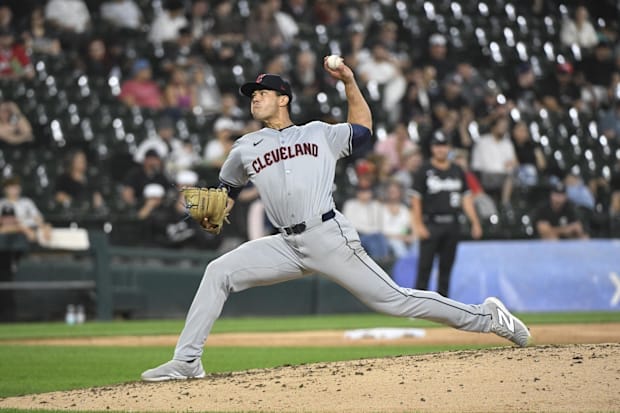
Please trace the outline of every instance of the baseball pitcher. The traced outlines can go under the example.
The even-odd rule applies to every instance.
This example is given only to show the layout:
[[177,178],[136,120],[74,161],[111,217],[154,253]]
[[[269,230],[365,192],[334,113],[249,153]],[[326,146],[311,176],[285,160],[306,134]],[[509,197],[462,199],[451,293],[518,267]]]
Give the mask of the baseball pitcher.
[[202,280],[189,311],[172,360],[142,374],[142,379],[148,382],[205,377],[201,359],[204,344],[229,294],[257,286],[277,283],[300,278],[316,272],[342,286],[375,311],[395,316],[410,317],[435,321],[466,331],[495,333],[520,346],[527,346],[531,337],[527,327],[509,312],[497,298],[489,298],[482,304],[468,305],[444,297],[436,293],[399,287],[367,254],[360,244],[359,236],[343,215],[336,208],[331,193],[337,160],[347,156],[371,139],[372,115],[350,68],[340,61],[336,67],[325,59],[324,68],[330,75],[344,84],[348,105],[348,122],[334,125],[316,121],[298,127],[291,120],[289,110],[292,94],[289,83],[276,74],[260,74],[255,81],[244,84],[239,91],[249,98],[252,116],[264,124],[264,129],[244,135],[236,141],[220,172],[220,189],[188,188],[185,193],[189,213],[209,231],[219,233],[236,197],[249,180],[258,188],[270,221],[280,230],[278,234],[247,242],[208,264]]

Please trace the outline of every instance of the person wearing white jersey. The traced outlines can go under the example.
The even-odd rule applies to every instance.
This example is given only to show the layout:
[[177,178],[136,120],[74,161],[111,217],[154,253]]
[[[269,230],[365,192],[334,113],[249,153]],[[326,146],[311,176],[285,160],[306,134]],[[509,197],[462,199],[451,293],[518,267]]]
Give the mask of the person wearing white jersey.
[[[247,242],[209,263],[189,311],[172,360],[142,373],[144,381],[159,381],[206,377],[201,360],[204,344],[230,293],[300,278],[317,273],[342,286],[375,311],[396,316],[418,318],[442,323],[466,331],[495,333],[521,346],[528,345],[531,337],[526,326],[509,312],[497,298],[489,298],[479,305],[468,305],[443,297],[437,293],[398,287],[382,268],[373,261],[362,247],[358,235],[348,221],[335,207],[331,192],[337,160],[351,154],[355,148],[362,147],[371,140],[372,116],[350,68],[343,63],[331,70],[324,61],[324,69],[335,79],[343,82],[348,103],[348,122],[332,125],[317,121],[299,126],[290,121],[289,107],[292,97],[290,85],[278,75],[262,74],[253,82],[244,84],[239,91],[250,98],[253,118],[264,123],[264,129],[244,135],[236,141],[220,172],[221,187],[227,188],[229,196],[228,211],[232,208],[235,198],[248,181],[252,181],[259,193],[270,221],[280,233]],[[211,226],[206,218],[201,224],[207,229]]]

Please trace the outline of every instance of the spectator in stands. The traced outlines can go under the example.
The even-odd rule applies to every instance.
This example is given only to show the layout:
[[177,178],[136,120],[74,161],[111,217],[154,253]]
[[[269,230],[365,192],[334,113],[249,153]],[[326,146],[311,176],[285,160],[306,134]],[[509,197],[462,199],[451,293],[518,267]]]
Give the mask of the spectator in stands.
[[414,181],[414,177],[423,162],[423,158],[421,150],[417,146],[414,148],[404,152],[402,157],[401,168],[392,175],[393,180],[399,182],[406,192],[405,202],[409,204],[410,195],[408,191],[413,187]]
[[489,81],[485,89],[483,100],[475,107],[474,112],[476,120],[482,133],[487,132],[491,126],[496,120],[507,116],[510,110],[510,108],[504,96],[494,81]]
[[177,118],[181,116],[181,114],[191,111],[197,104],[197,94],[193,84],[188,81],[186,72],[180,68],[176,68],[171,71],[168,83],[164,90],[164,102],[168,112],[172,117]]
[[146,153],[150,150],[155,150],[164,162],[168,161],[173,153],[181,150],[183,145],[181,141],[175,137],[175,124],[173,119],[167,116],[164,116],[157,120],[156,131],[156,135],[152,136],[141,142],[134,154],[134,161],[137,163],[142,163]]
[[[4,198],[0,199],[0,234],[6,249],[0,250],[0,282],[13,282],[17,262],[26,248],[28,243],[33,243],[39,240],[49,240],[51,232],[51,227],[44,223],[41,213],[31,199],[21,196],[21,184],[18,177],[8,177],[3,181]],[[14,290],[0,290],[0,322],[14,321],[16,313],[15,298]]]
[[530,115],[537,113],[540,108],[539,95],[539,87],[536,81],[536,76],[530,64],[523,62],[517,66],[514,82],[509,92],[509,96],[513,101],[520,112]]
[[107,79],[114,67],[118,67],[118,65],[112,58],[108,52],[106,44],[102,38],[95,37],[89,40],[85,56],[78,63],[84,73],[93,78]]
[[390,134],[383,139],[378,139],[376,143],[375,142],[374,152],[383,155],[386,159],[390,173],[402,168],[403,167],[403,156],[405,152],[415,149],[416,145],[411,139],[408,132],[407,127],[404,123],[397,123]]
[[313,2],[314,4],[313,10],[314,18],[314,23],[317,25],[323,25],[330,28],[330,30],[337,34],[343,33],[346,29],[350,21],[345,9],[344,4],[327,0],[318,0]]
[[164,56],[160,65],[164,72],[172,74],[175,69],[180,69],[189,70],[195,62],[202,60],[203,56],[197,56],[194,47],[194,40],[190,28],[186,27],[180,29],[178,37],[174,42],[168,42],[164,44]]
[[360,54],[357,58],[358,64],[355,69],[359,76],[362,83],[367,87],[372,83],[383,88],[382,95],[382,106],[391,121],[396,122],[399,117],[399,104],[405,93],[407,85],[406,81],[401,71],[400,63],[388,50],[381,42],[376,42],[371,49],[371,54],[366,57]]
[[570,170],[564,178],[564,183],[568,200],[574,204],[577,208],[589,211],[593,211],[595,207],[595,200],[594,196],[588,187],[584,182],[583,178],[577,170]]
[[432,111],[430,95],[425,83],[423,69],[419,68],[414,68],[407,73],[408,84],[406,93],[401,102],[401,121],[407,124],[414,122],[421,135],[423,132],[432,130]]
[[32,50],[32,53],[39,54],[43,54],[57,56],[62,52],[62,48],[60,40],[49,31],[46,25],[42,6],[38,6],[33,9],[31,13],[29,30],[24,33],[23,35],[25,42],[26,49]]
[[4,30],[11,31],[14,29],[13,18],[13,12],[11,8],[8,4],[0,4],[0,30]]
[[498,214],[496,205],[492,198],[487,194],[485,192],[476,174],[472,172],[469,166],[469,154],[467,150],[459,148],[455,148],[452,152],[453,162],[463,170],[467,184],[471,194],[476,212],[480,219],[487,219],[494,215]]
[[265,73],[270,73],[279,75],[284,76],[288,73],[289,59],[288,54],[281,52],[283,53],[276,53],[272,55],[265,56],[267,61],[264,63],[265,69]]
[[573,19],[568,18],[563,21],[560,36],[561,41],[564,46],[569,47],[575,44],[580,47],[588,49],[596,45],[598,40],[596,32],[592,24],[589,20],[589,14],[587,8],[584,6],[578,6],[575,10]]
[[348,63],[350,67],[357,67],[360,58],[365,59],[370,52],[365,48],[366,38],[366,33],[364,25],[360,23],[350,24],[346,34],[349,36],[345,38],[343,46],[343,52],[342,54],[344,58]]
[[613,98],[613,103],[611,108],[607,110],[599,112],[599,127],[600,131],[608,140],[620,142],[620,90]]
[[170,188],[171,184],[163,171],[163,162],[158,152],[154,149],[150,149],[145,154],[142,164],[137,166],[129,171],[124,180],[121,196],[123,201],[128,205],[135,207],[142,204],[142,196],[145,186],[151,183],[156,183],[165,188]]
[[574,68],[572,64],[568,62],[557,64],[555,73],[547,77],[543,83],[543,87],[541,92],[543,105],[550,111],[560,113],[572,107],[576,107],[581,110],[581,104],[580,100],[581,94],[579,87],[575,83],[573,77]]
[[313,21],[313,11],[311,5],[308,4],[307,0],[287,0],[283,6],[283,11],[289,14],[293,18],[296,23],[304,28],[309,29],[310,27],[314,28]]
[[142,26],[142,12],[136,3],[132,0],[110,0],[101,4],[100,9],[101,18],[110,24],[118,28],[136,31],[140,30]]
[[601,37],[592,54],[585,56],[582,62],[577,67],[580,74],[584,77],[585,85],[581,93],[586,92],[588,100],[592,101],[596,109],[599,105],[608,103],[607,89],[612,83],[613,75],[616,70],[614,63],[614,59],[613,52],[607,39],[603,37]]
[[13,102],[10,101],[0,102],[0,141],[12,145],[18,145],[23,143],[32,141],[33,137],[32,128],[29,121],[21,112],[18,106]]
[[138,219],[143,222],[143,240],[146,245],[164,247],[179,247],[195,235],[196,229],[192,227],[191,220],[185,219],[186,214],[178,212],[166,199],[166,191],[164,187],[157,183],[150,183],[144,187],[143,194],[144,201],[137,214]]
[[241,133],[243,126],[240,122],[236,122],[228,117],[220,117],[215,123],[213,128],[215,136],[215,138],[208,141],[204,151],[204,158],[207,165],[216,168],[220,168],[231,150],[235,138]]
[[314,99],[321,90],[322,82],[323,70],[318,70],[322,67],[317,64],[317,55],[312,49],[304,49],[297,52],[295,59],[295,64],[290,75],[290,81],[292,88],[300,99]]
[[67,49],[80,45],[85,39],[86,34],[91,28],[91,18],[88,8],[83,0],[50,0],[45,7],[45,20],[57,31],[64,48]]
[[513,124],[511,136],[518,164],[516,172],[517,183],[524,186],[533,186],[537,184],[540,177],[546,169],[546,160],[542,151],[538,145],[532,141],[527,125],[524,121],[520,121]]
[[34,76],[34,70],[30,60],[24,48],[21,44],[15,44],[14,33],[5,29],[0,29],[0,79],[9,79],[13,80],[26,79],[32,79]]
[[403,64],[409,60],[407,56],[402,56],[402,51],[399,44],[398,39],[398,27],[396,23],[390,20],[382,22],[378,28],[378,33],[377,38],[386,48],[391,54],[401,60]]
[[501,199],[502,205],[506,206],[510,205],[511,192],[512,188],[512,174],[518,164],[514,147],[507,133],[508,132],[509,122],[507,117],[497,119],[493,124],[490,133],[482,135],[473,147],[471,166],[472,170],[480,174],[481,182],[484,189],[492,194],[501,193]]
[[104,201],[102,196],[98,189],[98,185],[90,180],[87,174],[88,166],[86,154],[81,150],[76,150],[69,153],[65,161],[64,172],[57,178],[54,198],[56,202],[65,208],[74,208],[100,212],[104,206]]
[[184,15],[184,5],[182,0],[166,0],[162,11],[157,15],[152,23],[148,38],[153,43],[157,43],[172,42],[176,40],[179,34],[179,30],[187,26],[188,22]]
[[[464,148],[469,149],[473,142],[469,133],[468,126],[474,119],[472,110],[468,107],[464,106],[461,110],[460,113],[455,110],[448,110],[437,130],[447,137],[452,142],[452,146],[456,148]],[[428,138],[427,136],[424,143],[428,144]]]
[[389,258],[389,244],[387,239],[383,232],[383,210],[381,202],[375,198],[373,192],[371,182],[363,178],[359,180],[355,198],[349,199],[344,203],[342,212],[347,218],[358,232],[360,237],[361,244],[370,256],[377,260],[385,260]]
[[388,184],[391,180],[393,172],[387,159],[384,155],[373,152],[368,153],[365,158],[374,165],[374,190],[373,192],[375,197],[380,200],[385,198],[384,192],[387,188]]
[[195,44],[193,49],[192,54],[201,58],[215,68],[219,68],[230,67],[235,64],[235,50],[234,46],[223,43],[213,34],[207,34],[201,38],[199,42]]
[[484,79],[476,68],[474,68],[472,64],[466,61],[462,61],[457,64],[455,73],[461,80],[461,92],[463,97],[467,102],[470,107],[476,107],[483,99],[486,88],[486,84]]
[[185,199],[181,190],[186,187],[193,187],[198,185],[199,177],[195,171],[187,169],[177,171],[175,176],[175,180],[177,191],[177,198],[174,206],[177,212],[181,214],[187,214],[187,211]]
[[217,0],[214,5],[214,20],[211,32],[215,37],[216,40],[224,45],[235,45],[245,41],[244,32],[244,23],[238,13],[235,13],[235,4],[233,0]]
[[551,188],[548,201],[539,207],[533,212],[536,231],[541,239],[588,238],[588,234],[584,230],[582,224],[579,219],[574,206],[567,198],[566,189],[563,183],[559,182]]
[[3,217],[0,229],[0,233],[21,233],[25,235],[30,242],[36,242],[39,236],[49,240],[51,227],[45,222],[41,213],[35,204],[30,198],[22,196],[22,189],[20,177],[14,176],[4,179],[3,186],[4,198],[0,199],[0,210]]
[[[242,120],[244,119],[245,115],[244,111],[239,107],[238,102],[237,93],[226,92],[222,94],[222,102],[220,110],[220,117],[227,117],[233,120],[239,127],[243,127],[243,123]],[[247,133],[248,128],[243,129],[247,131],[243,133]]]
[[245,28],[245,36],[247,40],[251,42],[253,46],[271,51],[277,51],[282,49],[285,44],[284,36],[274,14],[270,0],[261,0],[252,4],[252,11]]
[[429,41],[428,55],[423,60],[423,64],[426,66],[432,66],[436,72],[436,79],[441,83],[451,73],[455,72],[455,66],[451,58],[449,60],[447,45],[447,39],[443,34],[436,33],[430,36]]
[[457,124],[462,110],[468,105],[462,94],[462,78],[458,75],[453,75],[446,78],[442,86],[441,93],[432,99],[433,115],[433,119],[435,128],[439,128],[451,117],[455,125]]
[[190,71],[190,81],[195,89],[196,93],[197,105],[202,109],[204,114],[214,114],[218,112],[222,104],[222,95],[215,75],[212,67],[209,64],[195,63]]
[[399,182],[392,180],[387,185],[385,192],[385,199],[383,203],[383,215],[381,219],[382,225],[382,233],[387,239],[389,246],[391,255],[397,258],[405,256],[408,252],[415,239],[414,232],[411,226],[411,217],[409,209],[403,202],[403,189]]
[[377,168],[375,164],[366,158],[356,160],[354,170],[355,174],[351,180],[351,182],[356,188],[359,186],[367,186],[376,187],[377,175]]
[[193,39],[198,40],[209,31],[210,27],[213,23],[209,16],[210,6],[209,2],[205,0],[194,0],[188,13],[186,13],[186,19],[188,22],[188,29]]
[[178,173],[175,179],[178,197],[174,199],[167,199],[165,188],[158,184],[148,184],[144,189],[144,202],[138,213],[138,217],[144,224],[143,239],[147,245],[178,248],[186,247],[191,248],[197,248],[216,249],[221,243],[221,237],[217,237],[203,230],[198,223],[188,217],[185,201],[180,189],[187,186],[195,186],[198,182],[198,175],[192,171],[186,170]]
[[137,107],[157,110],[162,108],[163,104],[163,100],[161,92],[157,83],[152,78],[152,73],[149,61],[145,59],[139,59],[133,64],[132,71],[132,78],[123,82],[121,86],[121,92],[119,96],[122,102],[131,107]]
[[282,4],[281,0],[268,0],[271,11],[275,18],[280,32],[282,35],[283,39],[286,44],[290,44],[295,38],[299,32],[299,28],[296,21],[285,11],[282,10]]
[[[143,241],[146,245],[171,248],[181,248],[185,247],[215,249],[221,244],[221,237],[217,237],[201,229],[198,223],[188,217],[185,207],[185,201],[182,197],[172,200],[166,198],[166,189],[158,183],[152,183],[145,186],[143,193],[144,202],[138,212],[138,218],[143,222]],[[181,183],[186,182],[187,175],[183,174],[181,181],[177,181],[177,188],[182,187]]]

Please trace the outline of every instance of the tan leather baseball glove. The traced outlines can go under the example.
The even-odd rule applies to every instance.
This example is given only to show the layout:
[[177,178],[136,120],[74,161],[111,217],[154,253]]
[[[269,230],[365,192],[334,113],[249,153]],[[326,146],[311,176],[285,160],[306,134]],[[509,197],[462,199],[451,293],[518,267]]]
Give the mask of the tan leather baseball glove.
[[[227,221],[227,213],[226,209],[228,197],[226,188],[212,188],[186,187],[181,190],[185,198],[186,209],[191,217],[201,224],[202,227],[207,231],[214,234],[219,234],[225,220]],[[209,222],[205,225],[204,217]]]

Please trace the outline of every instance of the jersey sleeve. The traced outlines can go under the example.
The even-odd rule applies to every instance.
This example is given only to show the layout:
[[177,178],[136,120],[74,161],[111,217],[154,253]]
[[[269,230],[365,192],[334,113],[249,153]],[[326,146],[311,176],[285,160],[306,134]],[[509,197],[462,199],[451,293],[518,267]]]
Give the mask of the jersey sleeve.
[[249,178],[244,168],[241,158],[241,145],[238,139],[234,144],[232,149],[221,168],[219,176],[219,180],[224,183],[233,187],[244,187]]
[[329,145],[330,149],[336,158],[339,159],[351,155],[352,151],[352,137],[353,133],[351,124],[347,123],[334,124],[334,125],[323,123],[326,131],[327,144]]

